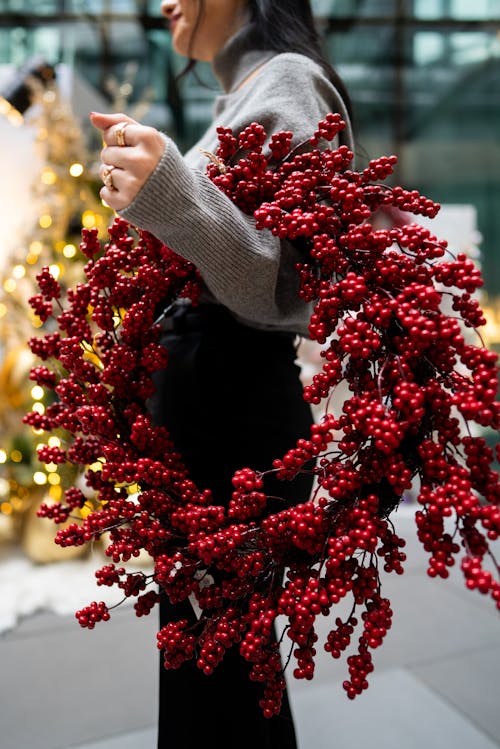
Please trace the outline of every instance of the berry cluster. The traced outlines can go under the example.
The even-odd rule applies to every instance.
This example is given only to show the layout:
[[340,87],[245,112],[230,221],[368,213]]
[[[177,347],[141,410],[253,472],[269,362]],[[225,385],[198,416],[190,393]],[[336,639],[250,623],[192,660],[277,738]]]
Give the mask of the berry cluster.
[[[245,465],[233,477],[232,497],[227,507],[192,482],[165,428],[154,426],[145,403],[153,391],[152,373],[168,365],[168,354],[159,344],[158,316],[163,308],[182,295],[196,303],[200,285],[196,269],[150,235],[138,232],[117,217],[109,231],[110,241],[102,247],[95,231],[83,229],[81,251],[87,256],[86,281],[64,295],[46,268],[39,276],[40,293],[30,303],[45,323],[46,335],[31,340],[31,350],[46,363],[33,369],[31,378],[54,396],[45,414],[29,413],[24,419],[36,429],[65,432],[67,450],[40,447],[40,460],[80,464],[89,492],[69,488],[62,504],[42,507],[40,513],[60,523],[75,515],[73,522],[58,531],[55,542],[63,546],[85,544],[109,532],[108,556],[113,560],[96,573],[100,585],[119,585],[125,596],[136,596],[136,614],[146,615],[160,599],[153,583],[174,603],[195,596],[202,614],[193,626],[185,620],[170,623],[157,635],[167,668],[176,668],[192,657],[208,675],[219,665],[227,648],[237,645],[251,667],[251,678],[263,684],[262,710],[267,717],[278,712],[285,682],[273,625],[284,616],[295,678],[313,679],[318,636],[314,627],[318,616],[336,617],[323,647],[337,659],[346,652],[359,625],[358,652],[347,657],[349,678],[343,685],[350,699],[367,689],[373,650],[380,646],[391,625],[391,603],[381,595],[380,570],[402,574],[405,542],[396,534],[389,518],[409,489],[418,487],[417,533],[429,557],[429,576],[446,578],[459,553],[466,586],[492,598],[500,610],[500,585],[492,548],[500,533],[500,482],[493,466],[500,453],[489,448],[476,425],[499,432],[497,355],[468,339],[485,320],[474,295],[482,282],[480,273],[464,255],[448,256],[446,244],[416,223],[378,230],[373,224],[378,209],[401,210],[433,218],[440,207],[417,192],[382,184],[394,169],[395,157],[376,158],[361,173],[351,168],[352,152],[332,144],[345,123],[336,115],[328,115],[308,142],[294,145],[290,131],[268,136],[256,122],[237,135],[220,127],[218,151],[208,157],[207,176],[244,211],[254,216],[257,228],[296,243],[304,255],[297,267],[302,301],[311,306],[309,335],[321,345],[324,364],[304,391],[306,401],[325,408],[319,422],[268,469],[284,482],[304,471],[314,471],[318,484],[311,501],[268,514],[262,474]],[[152,575],[129,573],[120,565],[145,550],[155,561]],[[81,625],[90,627],[110,614],[102,601],[76,613]],[[336,604],[351,598],[352,610],[344,621],[336,615]],[[335,389],[342,382],[350,392],[344,403],[335,403]]]

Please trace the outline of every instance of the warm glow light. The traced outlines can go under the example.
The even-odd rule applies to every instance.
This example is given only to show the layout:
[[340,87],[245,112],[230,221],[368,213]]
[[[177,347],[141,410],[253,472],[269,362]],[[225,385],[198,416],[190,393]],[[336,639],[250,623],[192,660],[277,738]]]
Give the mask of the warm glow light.
[[483,309],[486,319],[486,325],[481,330],[483,337],[488,345],[496,344],[500,344],[500,310],[499,301],[492,298],[488,304],[483,305]]
[[33,254],[38,255],[42,252],[43,248],[43,246],[42,242],[36,240],[32,242],[31,242],[29,246],[29,252]]
[[48,440],[48,445],[51,447],[60,447],[61,445],[61,440],[56,436],[51,436]]
[[49,490],[49,495],[51,499],[57,502],[61,500],[62,496],[62,490],[60,486],[58,486],[52,485]]
[[41,228],[48,228],[52,225],[53,221],[52,217],[48,214],[43,214],[39,219],[39,224]]
[[44,472],[38,471],[34,473],[33,478],[34,483],[38,485],[45,485],[47,482],[48,477],[47,476]]
[[41,386],[37,385],[35,385],[31,390],[31,395],[34,400],[41,400],[44,396],[44,390]]
[[10,503],[6,502],[2,502],[0,505],[0,512],[6,515],[8,515],[12,513],[12,507]]
[[5,304],[0,302],[0,318],[4,317],[7,313],[7,307]]
[[57,472],[58,468],[57,464],[53,463],[49,463],[45,465],[45,469],[47,473],[51,474]]
[[80,163],[74,163],[70,166],[69,171],[70,175],[74,177],[79,177],[83,173],[84,169],[83,165]]
[[16,449],[11,452],[10,457],[13,462],[18,463],[22,461],[23,459],[23,455],[21,451]]
[[44,414],[45,412],[45,406],[40,401],[33,403],[32,411],[37,413],[40,414]]
[[8,293],[12,293],[16,290],[17,286],[16,282],[12,279],[6,279],[3,284],[4,290]]
[[48,483],[54,486],[59,485],[61,480],[59,475],[56,473],[50,473],[48,477]]
[[0,463],[5,463],[7,459],[7,454],[5,450],[4,449],[0,449]]
[[49,185],[56,183],[57,175],[51,168],[47,168],[42,171],[41,176],[41,180],[44,184]]
[[86,210],[82,215],[82,223],[85,228],[91,228],[95,225],[96,221],[96,217],[94,212],[90,210]]
[[62,252],[65,257],[69,259],[75,257],[77,250],[74,244],[66,244],[63,249]]
[[23,278],[26,274],[26,270],[24,266],[22,265],[16,265],[12,270],[12,274],[14,278],[19,279]]
[[61,266],[57,264],[52,264],[49,266],[49,270],[52,276],[56,279],[58,279],[61,273]]
[[23,124],[24,119],[21,113],[10,104],[4,97],[0,96],[0,113],[6,117],[10,123],[15,126],[19,126]]

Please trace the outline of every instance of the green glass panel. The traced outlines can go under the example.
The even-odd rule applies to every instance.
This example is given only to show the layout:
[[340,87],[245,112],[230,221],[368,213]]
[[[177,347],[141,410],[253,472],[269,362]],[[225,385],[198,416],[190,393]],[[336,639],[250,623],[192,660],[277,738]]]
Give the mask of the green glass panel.
[[488,20],[494,18],[500,18],[500,0],[415,0],[414,4],[416,17],[424,19],[435,19],[444,18],[470,20]]
[[395,13],[397,8],[398,0],[312,0],[311,4],[313,8],[313,12],[320,17],[340,18],[345,17],[361,18],[381,16],[387,17]]

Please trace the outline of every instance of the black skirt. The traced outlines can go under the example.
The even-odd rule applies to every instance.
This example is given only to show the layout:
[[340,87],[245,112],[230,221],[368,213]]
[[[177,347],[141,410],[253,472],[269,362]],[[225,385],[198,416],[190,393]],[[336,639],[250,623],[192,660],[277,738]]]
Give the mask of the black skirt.
[[[162,341],[169,353],[168,367],[156,375],[156,394],[150,406],[156,423],[166,425],[189,471],[190,476],[200,489],[211,488],[215,503],[227,504],[232,490],[231,478],[237,468],[270,469],[274,458],[281,457],[301,437],[309,437],[312,420],[311,408],[303,399],[294,334],[262,331],[238,323],[224,307],[216,305],[200,305],[196,308],[182,307],[166,320],[166,329]],[[285,693],[280,715],[268,719],[263,717],[258,702],[262,695],[262,685],[249,681],[249,667],[234,646],[211,676],[205,676],[192,660],[176,670],[166,670],[160,661],[160,683],[158,749],[197,749],[204,744],[212,744],[221,749],[294,749],[297,743],[288,699]],[[309,499],[313,476],[302,474],[293,481],[278,481],[272,474],[265,477],[264,491],[275,498],[268,502],[268,511],[272,512]],[[194,614],[189,602],[173,606],[163,595],[160,607],[160,626],[181,616],[193,620]]]

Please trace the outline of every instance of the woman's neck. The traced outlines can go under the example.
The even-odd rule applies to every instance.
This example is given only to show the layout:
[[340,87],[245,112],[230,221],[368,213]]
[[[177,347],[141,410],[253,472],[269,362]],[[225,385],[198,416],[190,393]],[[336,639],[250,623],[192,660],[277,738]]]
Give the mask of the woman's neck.
[[265,50],[260,46],[255,27],[251,23],[247,23],[230,38],[216,56],[212,65],[214,73],[226,93],[239,89],[255,75],[265,62],[275,56],[276,52],[271,50]]

